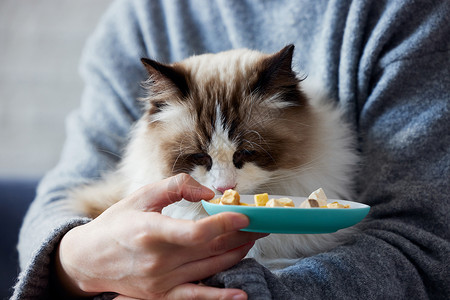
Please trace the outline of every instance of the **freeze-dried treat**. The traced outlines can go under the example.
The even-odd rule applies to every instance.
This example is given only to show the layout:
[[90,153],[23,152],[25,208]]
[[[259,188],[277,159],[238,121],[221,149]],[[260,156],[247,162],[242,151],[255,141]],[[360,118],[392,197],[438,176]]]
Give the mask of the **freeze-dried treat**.
[[337,202],[333,202],[328,204],[327,203],[327,208],[350,208],[350,205],[346,204],[348,205],[344,205]]
[[344,205],[337,202],[330,203],[328,204],[327,202],[328,200],[326,195],[322,188],[318,189],[312,193],[310,195],[305,201],[301,203],[299,207],[302,208],[350,208],[350,205]]
[[210,203],[216,204],[220,204],[220,198],[216,198],[216,199],[209,200]]
[[309,195],[308,199],[301,203],[299,207],[302,208],[324,207],[328,206],[327,205],[327,200],[328,200],[326,195],[322,188],[320,188],[313,192]]
[[266,204],[265,206],[268,207],[283,207],[283,205],[277,201],[275,200],[277,199],[270,199]]
[[286,198],[281,198],[277,199],[271,199],[267,202],[265,206],[268,207],[294,207],[294,203],[293,203],[292,199]]
[[289,198],[279,198],[275,200],[279,201],[278,202],[282,204],[282,206],[287,207],[295,207],[293,200]]
[[301,203],[299,207],[302,208],[309,208],[318,207],[316,208],[320,207],[318,201],[314,199],[306,199],[305,201]]
[[238,192],[234,190],[230,189],[225,191],[220,200],[220,204],[229,205],[239,205],[240,203],[240,196]]
[[265,193],[261,194],[255,194],[254,197],[254,201],[256,206],[266,206],[266,204],[269,200],[268,195],[268,193]]
[[321,188],[320,188],[315,191],[311,193],[308,197],[308,199],[315,200],[316,200],[319,206],[325,206],[327,205],[327,201],[328,199],[323,189]]

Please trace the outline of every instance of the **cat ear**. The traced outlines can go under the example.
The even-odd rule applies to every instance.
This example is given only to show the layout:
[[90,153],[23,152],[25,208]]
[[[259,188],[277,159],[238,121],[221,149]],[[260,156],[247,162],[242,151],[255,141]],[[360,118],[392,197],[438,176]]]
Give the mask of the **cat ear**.
[[[295,45],[290,44],[279,51],[262,61],[262,69],[260,72],[258,79],[253,87],[253,91],[260,94],[262,96],[267,96],[280,95],[279,101],[284,103],[279,103],[281,107],[285,106],[298,105],[298,101],[302,101],[302,95],[298,88],[298,85],[300,81],[292,69],[292,62]],[[273,98],[270,98],[271,102],[273,102]]]
[[141,58],[141,61],[145,67],[150,76],[152,81],[158,83],[157,86],[161,86],[163,88],[167,88],[167,85],[175,87],[180,91],[183,96],[186,96],[188,93],[188,86],[185,75],[183,74],[182,70],[174,66],[163,64],[151,59],[145,58]]

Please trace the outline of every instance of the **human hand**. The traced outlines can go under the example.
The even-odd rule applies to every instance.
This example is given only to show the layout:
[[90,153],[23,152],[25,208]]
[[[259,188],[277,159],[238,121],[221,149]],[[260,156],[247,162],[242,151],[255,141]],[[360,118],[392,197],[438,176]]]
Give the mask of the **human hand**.
[[129,297],[143,299],[177,299],[181,298],[210,299],[230,299],[234,296],[246,297],[245,293],[239,290],[214,288],[191,283],[227,269],[241,260],[251,248],[255,240],[266,235],[237,231],[248,226],[248,219],[245,215],[234,213],[224,213],[208,217],[197,221],[173,219],[159,214],[164,207],[183,198],[189,201],[198,201],[202,199],[211,199],[215,194],[184,173],[155,184],[147,185],[109,208],[101,215],[89,223],[72,229],[63,238],[57,252],[56,263],[59,277],[69,291],[77,295],[92,295],[107,291],[121,294],[123,298]]

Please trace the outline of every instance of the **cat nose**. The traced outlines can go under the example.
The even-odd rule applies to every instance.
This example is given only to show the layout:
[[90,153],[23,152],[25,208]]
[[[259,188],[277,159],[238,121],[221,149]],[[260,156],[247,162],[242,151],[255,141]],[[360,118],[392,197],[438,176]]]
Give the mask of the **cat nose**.
[[214,187],[214,188],[223,194],[226,190],[230,189],[234,189],[236,186],[237,185],[232,186],[230,185],[226,185],[228,186],[224,186]]

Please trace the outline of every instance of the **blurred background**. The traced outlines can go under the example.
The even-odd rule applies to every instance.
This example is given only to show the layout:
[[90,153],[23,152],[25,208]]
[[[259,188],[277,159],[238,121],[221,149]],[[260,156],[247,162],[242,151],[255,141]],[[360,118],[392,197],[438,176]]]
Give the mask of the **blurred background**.
[[17,271],[15,245],[17,241],[17,233],[23,214],[26,210],[33,195],[35,182],[57,163],[65,134],[64,120],[68,113],[78,106],[82,89],[82,82],[78,73],[78,64],[84,43],[105,10],[112,0],[0,0],[0,234],[2,241],[0,248],[0,300],[11,295],[11,288]]
[[64,136],[64,119],[68,112],[77,107],[82,89],[82,83],[78,73],[78,65],[80,54],[86,39],[111,0],[42,0],[38,1],[28,0],[0,0],[0,172],[0,176],[7,177],[40,176],[56,163]]

